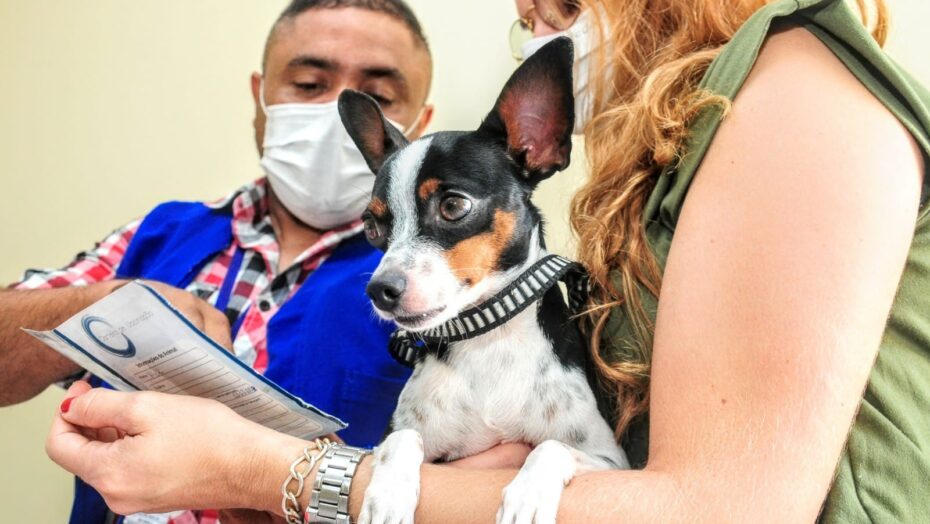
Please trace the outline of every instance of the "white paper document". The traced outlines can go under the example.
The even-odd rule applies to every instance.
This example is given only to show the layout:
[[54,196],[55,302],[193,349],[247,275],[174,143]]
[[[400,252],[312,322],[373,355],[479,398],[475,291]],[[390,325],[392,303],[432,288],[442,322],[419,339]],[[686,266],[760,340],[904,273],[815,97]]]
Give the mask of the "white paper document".
[[51,331],[25,330],[86,370],[105,380],[118,390],[128,391],[145,390],[210,398],[225,404],[242,416],[274,430],[308,440],[345,428],[346,424],[293,396],[240,361],[200,331],[153,289],[136,280],[124,286],[80,312]]

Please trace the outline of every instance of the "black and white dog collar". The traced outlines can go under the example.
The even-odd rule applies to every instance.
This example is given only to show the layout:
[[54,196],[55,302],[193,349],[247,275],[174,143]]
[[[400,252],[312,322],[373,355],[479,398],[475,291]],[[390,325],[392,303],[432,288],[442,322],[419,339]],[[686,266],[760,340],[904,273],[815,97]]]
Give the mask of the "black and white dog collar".
[[558,255],[547,255],[529,268],[506,288],[481,304],[462,312],[458,316],[424,332],[412,333],[400,328],[391,335],[388,352],[400,363],[411,368],[427,354],[444,355],[449,343],[470,339],[489,332],[504,324],[544,296],[546,292],[560,281],[564,281],[568,289],[569,307],[573,313],[579,312],[586,302],[588,291],[588,281],[587,274],[581,265]]

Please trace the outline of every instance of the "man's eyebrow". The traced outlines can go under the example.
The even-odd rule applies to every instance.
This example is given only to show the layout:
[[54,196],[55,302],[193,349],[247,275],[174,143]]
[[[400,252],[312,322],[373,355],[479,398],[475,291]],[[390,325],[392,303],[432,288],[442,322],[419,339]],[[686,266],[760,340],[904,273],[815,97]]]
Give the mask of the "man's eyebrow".
[[338,66],[335,62],[322,58],[309,55],[301,55],[294,58],[288,62],[287,67],[288,68],[312,67],[328,71],[336,70]]
[[[287,66],[288,68],[311,67],[331,71],[336,70],[340,68],[340,64],[332,60],[311,55],[300,55],[289,61]],[[389,66],[365,66],[361,68],[363,76],[371,78],[385,78],[398,81],[406,84],[406,76],[397,68]]]
[[386,78],[406,82],[406,78],[397,68],[385,66],[383,67],[374,66],[370,67],[364,67],[362,70],[363,75],[367,77],[380,78]]
[[[408,86],[408,82],[406,77],[398,68],[389,66],[363,66],[361,70],[362,76],[369,78],[385,79],[396,82],[405,90]],[[299,55],[288,62],[287,67],[289,69],[308,67],[319,69],[326,71],[338,71],[342,66],[336,61],[311,55]]]

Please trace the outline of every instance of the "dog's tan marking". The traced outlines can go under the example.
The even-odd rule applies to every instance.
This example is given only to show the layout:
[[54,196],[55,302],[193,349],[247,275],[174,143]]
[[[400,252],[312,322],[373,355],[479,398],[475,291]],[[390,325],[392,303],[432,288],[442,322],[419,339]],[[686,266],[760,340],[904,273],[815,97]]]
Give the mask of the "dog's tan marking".
[[371,213],[380,218],[384,217],[387,211],[387,206],[381,199],[377,197],[373,197],[369,204],[368,209]]
[[434,193],[438,190],[440,183],[438,179],[434,178],[430,178],[421,183],[418,189],[418,195],[421,200],[426,200]]
[[500,256],[512,238],[515,227],[515,214],[499,210],[495,214],[491,231],[463,240],[447,251],[444,255],[450,268],[459,280],[467,285],[474,285],[485,277],[498,266]]

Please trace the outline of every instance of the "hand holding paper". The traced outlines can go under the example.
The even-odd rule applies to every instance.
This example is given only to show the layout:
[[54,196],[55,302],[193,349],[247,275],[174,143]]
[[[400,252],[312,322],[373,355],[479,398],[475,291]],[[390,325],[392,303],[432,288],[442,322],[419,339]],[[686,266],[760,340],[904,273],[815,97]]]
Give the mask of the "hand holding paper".
[[[195,507],[225,508],[240,507],[263,507],[261,500],[256,500],[253,485],[274,486],[281,481],[281,470],[262,466],[266,464],[280,464],[283,469],[307,445],[305,441],[261,427],[239,416],[220,404],[195,397],[144,392],[128,393],[98,388],[90,389],[85,382],[76,382],[66,394],[67,401],[54,419],[46,445],[47,454],[57,463],[97,489],[113,511],[125,515],[141,512],[157,513]],[[104,428],[112,429],[112,435],[100,435]],[[260,493],[276,494],[273,489],[262,489]]]

